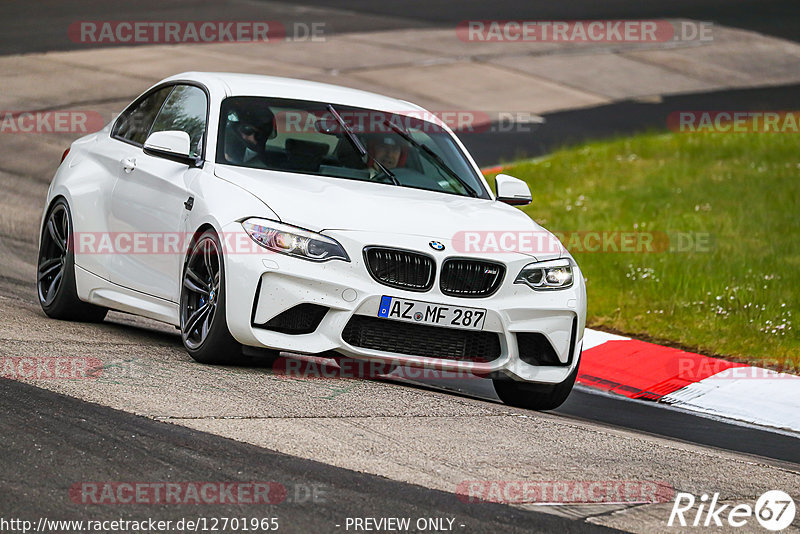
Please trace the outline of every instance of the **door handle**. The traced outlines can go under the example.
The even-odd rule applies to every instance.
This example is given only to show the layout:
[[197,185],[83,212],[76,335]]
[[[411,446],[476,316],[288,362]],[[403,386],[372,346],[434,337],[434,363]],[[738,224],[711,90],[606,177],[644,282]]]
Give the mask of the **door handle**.
[[121,162],[124,172],[129,173],[133,172],[136,167],[136,158],[130,157],[122,160]]

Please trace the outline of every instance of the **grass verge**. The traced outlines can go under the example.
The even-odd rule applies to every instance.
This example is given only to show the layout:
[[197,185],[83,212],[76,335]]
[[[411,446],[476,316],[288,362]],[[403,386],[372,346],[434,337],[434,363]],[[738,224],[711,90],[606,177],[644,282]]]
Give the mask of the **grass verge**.
[[[503,171],[526,181],[532,188],[534,203],[523,210],[543,226],[564,236],[564,244],[572,251],[587,280],[589,326],[680,345],[698,351],[795,372],[800,368],[800,337],[795,326],[800,292],[800,154],[797,137],[789,134],[648,134],[561,150],[542,160],[514,164]],[[636,239],[650,239],[652,252],[620,252],[600,238],[600,251],[588,251],[599,243],[591,232],[604,232],[607,237],[614,231],[634,232]]]

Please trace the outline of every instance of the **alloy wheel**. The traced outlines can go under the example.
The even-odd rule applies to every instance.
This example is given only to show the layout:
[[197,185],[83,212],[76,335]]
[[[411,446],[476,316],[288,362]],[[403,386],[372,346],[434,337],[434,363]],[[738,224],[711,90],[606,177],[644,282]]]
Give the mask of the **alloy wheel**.
[[181,331],[184,342],[189,349],[196,349],[201,346],[208,336],[218,305],[220,285],[220,252],[216,241],[210,237],[202,237],[193,247],[186,264],[183,279],[183,288],[181,300]]
[[42,237],[38,267],[37,284],[39,299],[46,306],[50,306],[56,297],[64,279],[70,238],[70,225],[69,216],[66,208],[63,204],[59,204],[50,212]]

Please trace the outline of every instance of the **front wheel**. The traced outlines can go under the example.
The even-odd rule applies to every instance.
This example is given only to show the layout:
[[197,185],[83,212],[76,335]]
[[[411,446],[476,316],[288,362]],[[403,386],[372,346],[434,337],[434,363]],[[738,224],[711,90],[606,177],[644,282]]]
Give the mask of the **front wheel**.
[[184,346],[192,358],[200,363],[213,364],[227,364],[238,363],[242,355],[242,347],[232,336],[227,328],[226,315],[225,280],[224,265],[220,243],[216,233],[212,231],[206,231],[194,241],[184,266],[180,304],[180,322],[181,336]]
[[552,410],[564,403],[572,390],[578,373],[578,365],[563,382],[556,384],[539,384],[503,379],[493,379],[495,390],[499,398],[506,404],[517,407],[535,410]]

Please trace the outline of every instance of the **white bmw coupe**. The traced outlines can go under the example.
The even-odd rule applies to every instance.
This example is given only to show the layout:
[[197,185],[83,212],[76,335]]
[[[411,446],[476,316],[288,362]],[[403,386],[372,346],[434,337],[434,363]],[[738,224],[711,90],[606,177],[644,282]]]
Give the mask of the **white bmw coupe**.
[[[184,73],[161,81],[139,97],[103,130],[75,141],[65,153],[48,192],[40,235],[37,286],[41,306],[48,317],[99,322],[110,308],[175,324],[190,355],[201,363],[223,364],[235,361],[246,345],[269,353],[336,354],[383,365],[442,370],[491,379],[501,400],[512,405],[536,409],[554,409],[568,397],[577,375],[585,323],[586,297],[583,277],[573,258],[551,235],[514,206],[532,201],[527,184],[504,174],[497,177],[494,194],[473,160],[447,125],[417,105],[371,93],[331,85],[273,77],[219,73]],[[517,246],[538,234],[558,245],[532,249]]]

